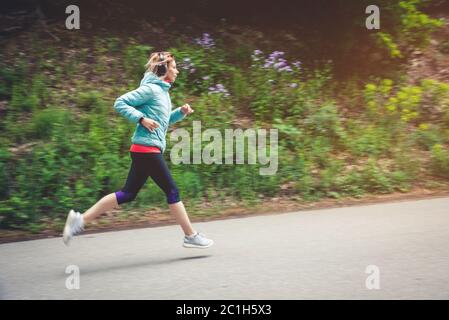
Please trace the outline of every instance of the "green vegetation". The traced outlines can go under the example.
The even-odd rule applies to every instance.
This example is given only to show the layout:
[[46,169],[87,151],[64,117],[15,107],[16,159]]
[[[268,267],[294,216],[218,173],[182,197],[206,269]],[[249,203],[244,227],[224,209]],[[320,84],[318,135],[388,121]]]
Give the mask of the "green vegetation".
[[[310,200],[328,197],[362,196],[369,193],[407,192],[415,183],[449,178],[449,84],[431,79],[422,79],[419,84],[410,85],[405,78],[374,78],[344,94],[355,98],[352,105],[341,105],[332,72],[332,62],[321,68],[307,69],[302,66],[300,57],[289,57],[274,48],[268,52],[244,46],[230,50],[218,39],[211,45],[204,41],[179,42],[168,50],[174,52],[181,73],[171,93],[174,107],[189,102],[196,112],[177,125],[191,132],[192,121],[201,120],[203,128],[237,128],[243,119],[250,128],[277,128],[279,132],[279,166],[276,176],[259,176],[259,165],[169,165],[187,208],[193,208],[204,199],[219,202],[226,198],[244,201],[257,201],[261,198],[283,195]],[[0,99],[6,101],[5,110],[0,110],[0,223],[2,227],[24,229],[38,233],[47,220],[62,224],[70,207],[84,212],[101,197],[123,187],[130,165],[129,148],[134,126],[116,113],[113,107],[115,98],[138,85],[147,58],[153,47],[133,39],[95,37],[93,41],[79,41],[76,47],[68,49],[52,47],[43,41],[31,41],[30,51],[38,53],[31,59],[26,55],[20,55],[20,42],[11,40],[7,52],[2,52],[0,62]],[[401,17],[403,32],[400,39],[386,34],[380,35],[396,56],[404,46],[421,45],[433,27],[439,24],[416,9],[417,1],[400,1],[400,6],[405,12]],[[125,210],[140,207],[165,207],[165,197],[155,184],[148,183],[134,202],[123,205]],[[173,144],[168,138],[167,158]]]

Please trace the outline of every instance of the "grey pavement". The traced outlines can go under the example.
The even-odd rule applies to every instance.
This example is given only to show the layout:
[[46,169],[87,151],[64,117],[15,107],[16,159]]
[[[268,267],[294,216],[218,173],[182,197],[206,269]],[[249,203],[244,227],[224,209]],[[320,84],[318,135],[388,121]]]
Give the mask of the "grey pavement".
[[[196,223],[193,227],[215,240],[215,245],[207,250],[182,248],[182,232],[178,225],[81,235],[74,238],[71,247],[66,247],[60,238],[18,242],[0,245],[0,299],[241,299],[449,299],[449,198],[428,199],[305,211]],[[74,281],[76,274],[69,265],[79,269],[79,290]]]

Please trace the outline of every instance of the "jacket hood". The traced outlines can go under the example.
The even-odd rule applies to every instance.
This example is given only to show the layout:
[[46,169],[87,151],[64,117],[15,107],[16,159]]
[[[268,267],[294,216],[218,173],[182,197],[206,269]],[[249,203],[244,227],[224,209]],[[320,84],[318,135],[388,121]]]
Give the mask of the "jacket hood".
[[167,82],[162,80],[158,77],[152,72],[146,72],[140,83],[141,87],[143,85],[153,83],[151,84],[156,84],[162,87],[163,90],[167,91],[170,89],[171,85],[171,84]]

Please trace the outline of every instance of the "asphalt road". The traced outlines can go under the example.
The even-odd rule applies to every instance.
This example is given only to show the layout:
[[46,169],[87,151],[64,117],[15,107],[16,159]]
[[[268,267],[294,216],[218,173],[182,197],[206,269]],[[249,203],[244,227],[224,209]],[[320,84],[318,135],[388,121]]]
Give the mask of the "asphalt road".
[[182,232],[178,225],[83,235],[75,238],[70,247],[65,247],[61,238],[19,242],[0,245],[0,299],[449,299],[449,198],[433,199],[295,212],[216,221],[195,224],[196,229],[215,240],[215,245],[207,250],[182,248]]

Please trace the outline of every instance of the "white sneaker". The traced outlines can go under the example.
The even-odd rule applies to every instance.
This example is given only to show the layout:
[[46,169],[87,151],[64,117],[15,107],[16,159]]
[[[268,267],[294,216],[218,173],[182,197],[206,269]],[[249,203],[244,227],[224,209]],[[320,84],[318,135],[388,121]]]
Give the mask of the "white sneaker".
[[214,241],[205,237],[205,235],[197,232],[194,235],[190,236],[185,236],[184,239],[183,246],[187,248],[207,248],[213,245]]
[[84,230],[84,226],[83,219],[82,215],[78,212],[76,212],[72,209],[69,213],[66,222],[63,233],[63,239],[64,243],[68,246],[73,236],[79,233]]

